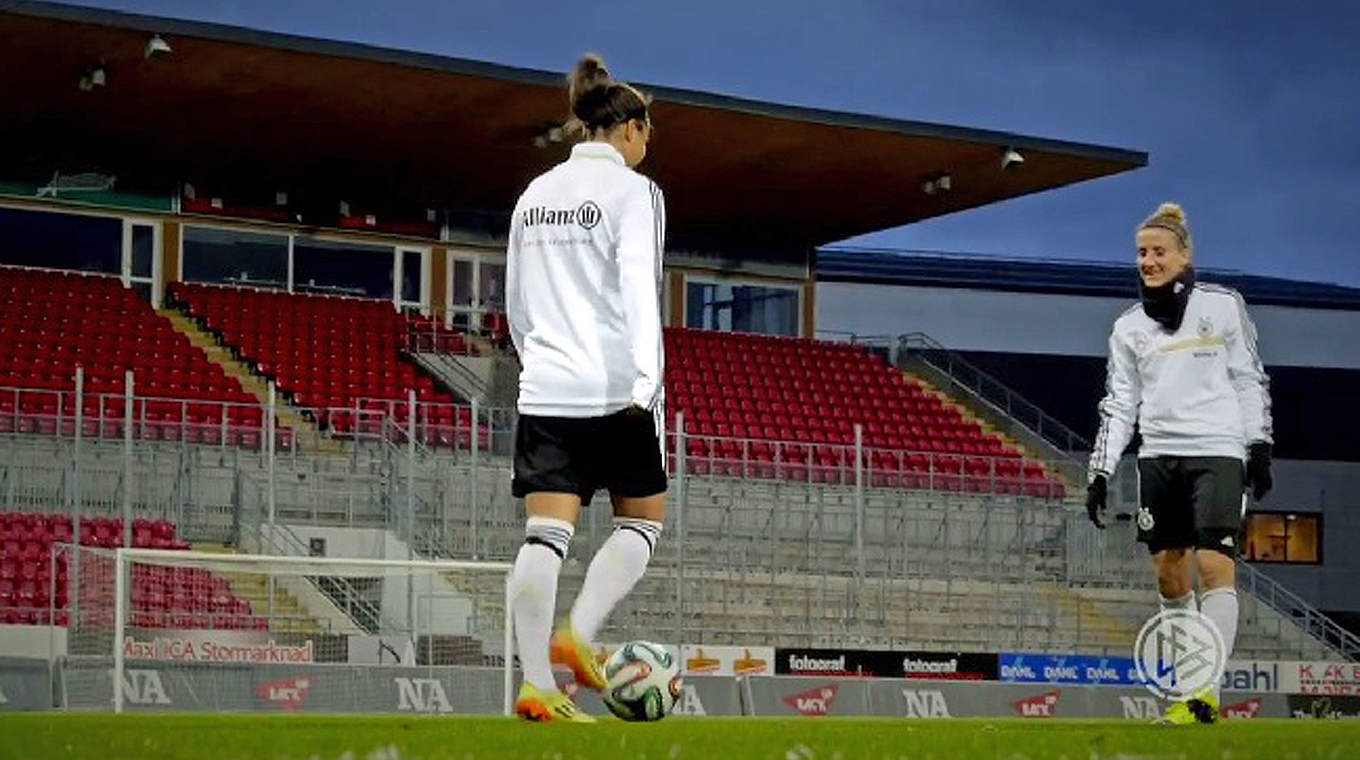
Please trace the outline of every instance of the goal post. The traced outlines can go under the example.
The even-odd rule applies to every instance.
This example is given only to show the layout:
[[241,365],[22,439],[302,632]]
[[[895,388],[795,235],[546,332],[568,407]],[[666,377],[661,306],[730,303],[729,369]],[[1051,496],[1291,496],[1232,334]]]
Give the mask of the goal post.
[[511,564],[504,562],[279,556],[129,548],[106,550],[70,546],[60,549],[70,556],[67,650],[62,669],[62,703],[70,709],[128,711],[509,713],[513,697],[513,636],[506,588]]

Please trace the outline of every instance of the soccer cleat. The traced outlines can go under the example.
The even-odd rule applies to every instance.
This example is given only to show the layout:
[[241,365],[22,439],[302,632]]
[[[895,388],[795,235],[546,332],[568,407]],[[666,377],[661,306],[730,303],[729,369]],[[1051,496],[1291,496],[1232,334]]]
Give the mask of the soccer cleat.
[[1219,714],[1219,702],[1212,688],[1208,688],[1197,693],[1185,704],[1199,723],[1212,724],[1216,722]]
[[578,635],[568,622],[564,621],[550,640],[550,659],[552,663],[564,665],[571,669],[578,684],[596,690],[604,689],[607,682],[602,666],[589,644]]
[[521,686],[514,707],[515,713],[523,719],[534,722],[560,722],[595,723],[596,719],[582,711],[561,691],[540,689],[526,681]]
[[1155,723],[1166,726],[1195,725],[1198,721],[1197,715],[1190,708],[1188,701],[1177,701],[1169,705],[1162,717],[1158,718]]

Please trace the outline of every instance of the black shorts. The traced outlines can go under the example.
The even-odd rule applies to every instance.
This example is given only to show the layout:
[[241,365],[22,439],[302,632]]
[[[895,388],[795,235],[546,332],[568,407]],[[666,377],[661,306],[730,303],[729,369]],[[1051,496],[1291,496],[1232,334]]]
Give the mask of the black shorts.
[[573,418],[520,415],[517,426],[513,470],[512,493],[518,499],[535,492],[562,492],[579,494],[583,505],[589,504],[595,491],[604,488],[613,496],[639,498],[664,493],[667,487],[666,471],[656,419],[650,412],[634,407],[605,417]]
[[1154,553],[1167,549],[1210,549],[1235,557],[1240,542],[1244,513],[1244,467],[1241,460],[1229,457],[1157,457],[1138,460],[1140,510],[1135,516],[1139,541],[1147,544],[1149,551]]

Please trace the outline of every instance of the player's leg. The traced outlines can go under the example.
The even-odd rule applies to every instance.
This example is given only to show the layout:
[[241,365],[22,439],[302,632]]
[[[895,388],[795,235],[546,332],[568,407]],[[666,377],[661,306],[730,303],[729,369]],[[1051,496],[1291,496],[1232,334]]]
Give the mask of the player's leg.
[[526,538],[518,553],[511,573],[509,589],[517,648],[524,678],[515,705],[516,714],[531,721],[593,722],[593,718],[583,713],[557,687],[552,672],[549,649],[559,572],[569,546],[581,504],[578,493],[537,492],[526,495]]
[[559,573],[569,547],[580,506],[579,495],[566,493],[538,492],[527,495],[525,500],[527,516],[524,542],[518,552],[511,574],[509,588],[518,649],[526,681],[541,689],[556,689],[548,654]]
[[[1192,509],[1182,474],[1182,462],[1177,458],[1160,457],[1138,460],[1139,506],[1136,518],[1139,541],[1146,544],[1152,556],[1152,564],[1157,581],[1160,611],[1196,609],[1193,587],[1193,554],[1194,538]],[[1171,701],[1159,722],[1172,725],[1189,725],[1198,722],[1186,699]]]
[[1196,552],[1196,561],[1202,585],[1200,609],[1203,614],[1215,623],[1223,637],[1227,655],[1231,655],[1234,648],[1238,625],[1239,609],[1235,584],[1235,563],[1233,557],[1212,549],[1201,549]]
[[524,497],[527,517],[524,540],[511,571],[508,588],[516,642],[524,678],[515,706],[516,713],[530,720],[593,722],[557,689],[550,665],[549,646],[560,569],[567,554],[582,503],[580,479],[572,465],[572,428],[577,422],[521,416],[517,427],[512,490],[517,497]]
[[629,593],[643,575],[661,534],[665,513],[666,474],[655,418],[637,409],[608,417],[602,427],[608,442],[601,450],[607,457],[600,475],[610,491],[614,512],[614,529],[592,559],[580,594],[574,604],[568,622],[554,638],[554,660],[572,666],[580,682],[600,688],[604,686],[604,677],[592,655],[589,643],[593,641],[611,610]]
[[[1201,583],[1200,610],[1216,625],[1224,640],[1226,658],[1231,656],[1235,644],[1239,615],[1239,608],[1235,580],[1235,560],[1238,539],[1244,514],[1243,466],[1239,460],[1228,458],[1204,458],[1189,461],[1196,525],[1196,561]],[[1208,722],[1216,718],[1218,701],[1216,688],[1210,698],[1203,699],[1211,709],[1204,710],[1203,722]]]
[[665,509],[664,493],[642,498],[614,497],[614,530],[598,550],[589,566],[582,590],[573,607],[570,620],[573,629],[586,640],[593,640],[609,613],[631,590],[644,574],[662,530]]
[[1139,460],[1138,465],[1139,508],[1135,518],[1138,530],[1137,540],[1147,545],[1158,584],[1160,608],[1164,610],[1196,608],[1193,590],[1193,566],[1191,553],[1194,543],[1192,508],[1182,482],[1179,459],[1166,457]]
[[[1162,612],[1174,610],[1196,610],[1196,603],[1193,585],[1193,551],[1187,547],[1162,549],[1155,554],[1153,559],[1158,581],[1159,605]],[[1192,707],[1192,700],[1183,698],[1171,701],[1159,722],[1170,725],[1190,725],[1199,721]]]
[[1157,578],[1159,594],[1159,606],[1162,611],[1182,609],[1187,610],[1197,609],[1193,585],[1193,553],[1189,547],[1161,549],[1152,557]]

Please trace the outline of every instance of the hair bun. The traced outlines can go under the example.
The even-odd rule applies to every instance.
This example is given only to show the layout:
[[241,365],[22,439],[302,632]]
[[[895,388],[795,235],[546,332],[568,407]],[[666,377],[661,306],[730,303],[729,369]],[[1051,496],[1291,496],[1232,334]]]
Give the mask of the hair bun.
[[612,79],[603,59],[599,55],[591,53],[583,56],[577,64],[569,78],[569,95],[573,105],[585,93],[598,87],[607,86],[612,83]]
[[1172,202],[1167,202],[1159,205],[1152,218],[1161,218],[1168,219],[1175,222],[1185,227],[1187,221],[1185,213],[1180,205]]
[[574,137],[589,138],[600,131],[633,120],[650,122],[648,109],[650,98],[626,83],[614,80],[601,57],[590,52],[581,58],[567,78],[571,118],[565,124],[566,131]]

